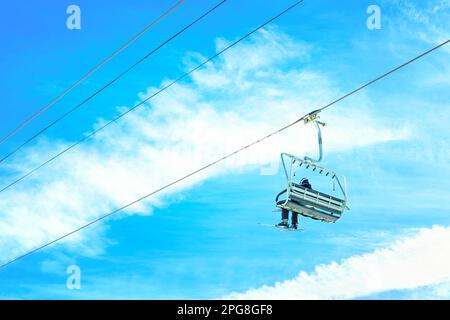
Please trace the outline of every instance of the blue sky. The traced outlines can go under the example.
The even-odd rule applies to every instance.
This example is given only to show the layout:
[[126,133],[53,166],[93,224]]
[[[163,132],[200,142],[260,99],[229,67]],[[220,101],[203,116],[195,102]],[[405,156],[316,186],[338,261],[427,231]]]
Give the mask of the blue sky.
[[[450,92],[450,48],[444,48],[322,114],[322,119],[329,124],[324,132],[325,164],[348,177],[351,210],[335,226],[302,219],[303,233],[282,233],[258,226],[257,222],[274,223],[280,218],[273,211],[273,197],[284,187],[283,172],[262,176],[259,168],[273,162],[283,150],[302,156],[316,152],[314,130],[299,125],[266,144],[194,179],[78,235],[0,270],[0,297],[64,299],[91,298],[218,298],[238,292],[244,297],[273,297],[280,292],[292,298],[306,298],[308,290],[316,298],[448,298],[450,285],[448,244],[449,232],[449,151],[448,131]],[[224,57],[184,81],[72,153],[65,155],[16,187],[0,194],[0,243],[5,261],[122,205],[195,168],[281,126],[449,38],[450,2],[441,0],[419,1],[312,1],[308,0],[263,31],[226,53]],[[161,14],[173,2],[109,1],[77,1],[82,11],[82,29],[70,31],[65,27],[66,9],[73,2],[29,1],[3,5],[0,18],[2,40],[0,87],[0,132],[2,136],[16,127],[24,117],[36,111]],[[6,184],[106,120],[145,97],[166,81],[184,73],[192,63],[215,53],[226,41],[233,41],[289,5],[291,1],[228,1],[220,9],[185,33],[104,92],[0,167],[2,185]],[[50,121],[69,109],[161,42],[214,5],[216,1],[188,1],[19,134],[0,146],[2,155]],[[366,8],[375,2],[382,10],[382,30],[366,29]],[[83,273],[81,290],[66,289],[67,265],[77,264]],[[411,262],[402,273],[402,260]],[[378,278],[378,286],[369,279]]]

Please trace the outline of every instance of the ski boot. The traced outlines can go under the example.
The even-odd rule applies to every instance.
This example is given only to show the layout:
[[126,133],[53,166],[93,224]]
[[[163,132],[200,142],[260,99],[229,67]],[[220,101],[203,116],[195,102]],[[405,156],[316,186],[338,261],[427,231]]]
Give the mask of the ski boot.
[[279,224],[275,225],[275,227],[280,228],[285,228],[285,229],[289,228],[288,220],[287,219],[283,219]]

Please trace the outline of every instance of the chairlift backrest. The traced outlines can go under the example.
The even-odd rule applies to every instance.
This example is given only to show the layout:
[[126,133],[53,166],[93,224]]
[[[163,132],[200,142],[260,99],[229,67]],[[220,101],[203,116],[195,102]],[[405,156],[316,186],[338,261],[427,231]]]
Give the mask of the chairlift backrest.
[[[309,169],[320,174],[324,174],[326,177],[331,176],[332,183],[337,183],[338,187],[342,194],[344,203],[347,204],[347,192],[346,188],[345,177],[340,178],[335,172],[317,164],[312,161],[308,158],[300,158],[286,153],[282,153],[281,158],[286,178],[287,179],[288,191],[292,190],[292,186],[295,184],[294,179],[295,172],[297,168],[304,167],[305,169]],[[289,197],[289,193],[287,196]]]

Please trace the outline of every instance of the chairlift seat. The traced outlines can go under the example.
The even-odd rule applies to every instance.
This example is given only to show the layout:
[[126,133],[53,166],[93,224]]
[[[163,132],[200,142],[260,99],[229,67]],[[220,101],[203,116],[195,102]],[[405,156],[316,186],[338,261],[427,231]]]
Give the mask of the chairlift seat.
[[277,201],[277,207],[289,210],[307,217],[326,222],[330,222],[333,223],[340,219],[341,216],[346,207],[346,201],[315,190],[304,187],[295,183],[293,183],[288,186],[289,190],[288,189],[289,198],[286,200]]

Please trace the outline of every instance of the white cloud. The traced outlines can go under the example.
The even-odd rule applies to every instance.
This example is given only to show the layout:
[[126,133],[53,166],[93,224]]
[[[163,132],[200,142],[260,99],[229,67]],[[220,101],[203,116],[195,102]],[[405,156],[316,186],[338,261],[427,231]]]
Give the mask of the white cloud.
[[[450,227],[435,226],[432,228],[422,229],[414,236],[397,240],[391,245],[385,248],[378,249],[371,253],[351,257],[340,262],[335,262],[325,265],[318,265],[312,273],[300,272],[296,278],[277,283],[273,286],[265,286],[242,293],[233,293],[226,297],[232,299],[349,299],[367,296],[384,291],[419,288],[425,286],[437,285],[433,293],[442,295],[448,293],[442,283],[450,282]],[[416,294],[416,298],[426,297]]]
[[[275,30],[267,30],[257,34],[248,42],[234,48],[212,64],[192,76],[191,81],[176,85],[98,135],[87,143],[70,151],[47,167],[0,195],[0,248],[3,262],[46,242],[50,241],[187,173],[272,131],[338,96],[341,92],[331,84],[325,75],[301,68],[302,62],[311,55],[308,47]],[[127,210],[128,214],[151,214],[153,207],[163,206],[177,200],[180,192],[210,177],[259,168],[277,159],[281,150],[298,154],[317,152],[314,128],[300,125],[236,157],[229,161],[184,181],[176,186]],[[373,117],[369,111],[370,101],[361,96],[353,98],[354,106],[343,103],[338,111],[327,111],[325,120],[331,120],[325,134],[326,148],[331,153],[408,137],[409,131],[406,127]],[[9,165],[10,172],[19,176],[71,143],[41,140],[37,146],[29,150],[23,158]],[[103,238],[104,224],[87,232],[77,233],[64,241],[70,247],[92,255],[98,254],[106,244]],[[142,98],[158,90],[152,87],[140,94]],[[225,40],[220,40],[217,45],[222,47]],[[97,127],[105,120],[99,120]]]
[[445,282],[441,283],[435,285],[429,286],[412,291],[407,293],[406,297],[409,299],[420,300],[426,299],[431,300],[446,300],[450,299],[450,280]]
[[[434,45],[445,41],[450,38],[449,24],[450,12],[450,1],[444,0],[421,1],[421,2],[406,0],[396,0],[385,3],[388,5],[394,5],[404,20],[396,23],[394,26],[409,34],[413,37]],[[444,50],[450,52],[448,45]]]

